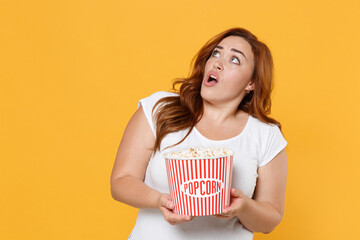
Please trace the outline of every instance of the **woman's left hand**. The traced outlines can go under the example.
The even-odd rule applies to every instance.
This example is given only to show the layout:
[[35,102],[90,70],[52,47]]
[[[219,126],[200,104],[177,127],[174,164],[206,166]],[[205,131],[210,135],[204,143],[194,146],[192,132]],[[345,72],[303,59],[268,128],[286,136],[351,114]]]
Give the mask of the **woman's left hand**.
[[229,219],[234,217],[238,215],[243,207],[245,203],[245,202],[248,198],[241,190],[232,188],[230,192],[230,205],[226,208],[224,210],[221,214],[214,215],[214,217],[225,219]]

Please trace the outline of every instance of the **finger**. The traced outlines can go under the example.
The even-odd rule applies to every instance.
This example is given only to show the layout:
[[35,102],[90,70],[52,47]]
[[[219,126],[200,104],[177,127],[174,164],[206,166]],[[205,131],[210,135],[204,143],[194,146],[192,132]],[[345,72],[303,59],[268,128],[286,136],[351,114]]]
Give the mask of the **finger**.
[[191,221],[194,217],[189,216],[185,215],[179,215],[174,213],[168,209],[164,207],[160,207],[160,209],[166,221],[170,223],[172,225],[179,224],[184,222]]
[[231,195],[234,197],[238,197],[238,191],[237,193],[236,189],[232,188],[231,191]]
[[174,205],[172,201],[166,201],[166,205],[165,206],[169,209],[173,210],[174,209]]
[[231,195],[234,197],[242,197],[243,195],[242,191],[241,190],[232,188],[231,191]]
[[173,214],[171,210],[165,207],[160,207],[160,210],[164,216],[165,217],[169,215],[169,214]]
[[173,214],[170,210],[165,207],[160,207],[160,209],[164,217],[164,219],[172,225],[174,225],[176,223],[176,219],[174,218]]
[[161,198],[160,205],[161,207],[165,207],[169,209],[174,209],[174,205],[172,201],[168,198],[169,197],[165,195],[163,196],[165,197]]
[[235,216],[236,215],[234,211],[235,210],[233,210],[230,208],[226,208],[226,210],[225,208],[221,214],[223,216],[227,218],[231,218]]
[[224,209],[221,214],[224,215],[229,215],[231,212],[231,208],[229,207],[225,209]]
[[169,214],[166,219],[169,223],[173,225],[182,223],[187,222],[191,220],[191,217],[190,216],[186,216],[174,214]]

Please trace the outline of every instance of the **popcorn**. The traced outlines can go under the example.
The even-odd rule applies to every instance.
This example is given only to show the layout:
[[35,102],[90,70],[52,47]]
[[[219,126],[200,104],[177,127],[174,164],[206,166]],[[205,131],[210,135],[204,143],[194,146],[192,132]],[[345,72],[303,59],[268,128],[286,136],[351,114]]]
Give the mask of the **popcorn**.
[[185,150],[167,153],[163,153],[168,179],[170,195],[174,202],[174,213],[181,215],[201,216],[221,214],[230,203],[230,194],[233,163],[233,151],[224,147],[214,147],[205,149],[200,147],[197,148],[193,147]]
[[221,157],[230,155],[234,155],[232,150],[225,147],[219,148],[221,147],[213,147],[205,149],[200,147],[196,147],[198,148],[191,148],[184,150],[164,154],[165,157],[170,158],[198,158],[217,157]]

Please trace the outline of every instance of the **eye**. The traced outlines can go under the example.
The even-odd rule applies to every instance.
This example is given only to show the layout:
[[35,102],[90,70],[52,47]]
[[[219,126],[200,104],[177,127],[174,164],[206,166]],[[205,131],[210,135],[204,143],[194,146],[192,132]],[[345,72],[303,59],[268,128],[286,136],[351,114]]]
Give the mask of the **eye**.
[[238,64],[240,64],[240,62],[238,58],[236,57],[232,57],[231,60],[231,62]]
[[214,50],[212,54],[212,56],[216,57],[220,56],[220,55],[219,51],[215,50]]

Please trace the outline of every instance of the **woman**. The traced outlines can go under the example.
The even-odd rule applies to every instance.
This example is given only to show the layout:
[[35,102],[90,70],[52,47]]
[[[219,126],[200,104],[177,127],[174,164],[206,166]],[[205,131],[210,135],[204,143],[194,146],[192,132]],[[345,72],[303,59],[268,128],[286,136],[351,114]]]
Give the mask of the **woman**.
[[[119,147],[111,178],[112,197],[116,200],[140,208],[135,226],[129,239],[253,239],[253,232],[269,233],[279,224],[283,216],[287,168],[287,159],[285,149],[287,142],[282,136],[280,123],[268,116],[271,107],[270,96],[272,85],[273,61],[269,49],[250,32],[241,28],[234,28],[223,32],[208,41],[195,57],[191,74],[188,78],[178,79],[174,83],[174,93],[166,92],[158,92],[140,101],[138,109],[129,122]],[[195,147],[218,147],[231,148],[234,152],[234,162],[230,205],[221,215],[196,217],[176,215],[173,211],[174,205],[170,198],[164,158],[160,154]],[[177,84],[181,85],[179,91],[175,90]]]

